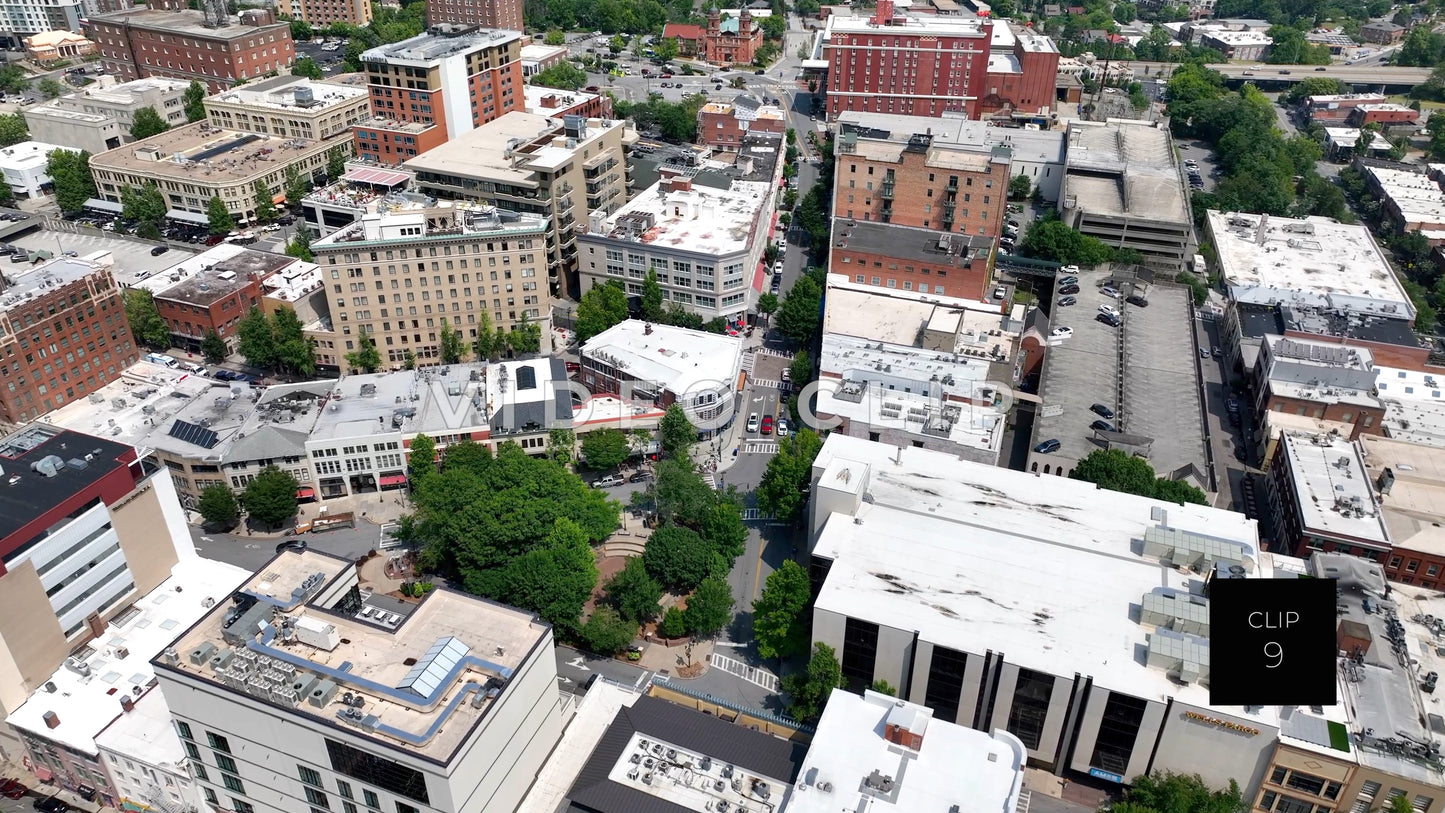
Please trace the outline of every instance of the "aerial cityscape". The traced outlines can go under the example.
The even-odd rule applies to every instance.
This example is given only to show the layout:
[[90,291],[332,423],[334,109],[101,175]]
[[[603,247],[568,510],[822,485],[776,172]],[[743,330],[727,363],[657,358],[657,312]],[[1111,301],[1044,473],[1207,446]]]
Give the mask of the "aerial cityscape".
[[0,813],[1445,813],[1445,571],[1445,1],[869,0],[832,6],[809,0],[7,0],[0,16]]

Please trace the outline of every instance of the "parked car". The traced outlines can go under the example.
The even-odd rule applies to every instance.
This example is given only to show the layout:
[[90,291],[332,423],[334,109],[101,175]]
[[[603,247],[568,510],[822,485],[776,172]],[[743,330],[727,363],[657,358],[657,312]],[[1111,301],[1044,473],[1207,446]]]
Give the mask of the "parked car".
[[1069,275],[1061,278],[1057,281],[1059,285],[1064,286],[1077,284],[1079,282],[1079,278],[1074,275]]
[[1104,418],[1112,420],[1115,416],[1115,411],[1103,404],[1099,403],[1092,404],[1090,410]]
[[654,478],[653,474],[648,471],[639,471],[628,477],[628,483],[640,483],[651,482]]
[[1117,431],[1113,424],[1103,420],[1096,420],[1091,423],[1091,428],[1097,431],[1109,432],[1113,432]]
[[159,256],[169,251],[169,246],[163,245],[156,245],[150,252],[152,256]]
[[576,362],[564,362],[565,366],[566,372],[571,373],[580,371],[580,364]]
[[307,549],[308,544],[305,540],[297,539],[288,539],[276,545],[275,552],[279,554],[289,550],[293,550],[301,553]]
[[1034,452],[1042,454],[1049,454],[1058,451],[1061,447],[1061,442],[1057,439],[1049,439],[1037,444],[1034,448]]
[[1205,348],[1201,347],[1198,352],[1200,357],[1204,359],[1209,358],[1209,352]]
[[591,486],[595,488],[608,488],[617,487],[623,485],[625,481],[621,477],[614,475],[607,475],[592,482]]
[[1006,289],[1002,287],[994,289],[993,296],[994,299],[1002,300],[1006,298],[1007,294]]
[[1100,314],[1107,314],[1115,318],[1121,318],[1122,314],[1118,309],[1108,305],[1101,304],[1097,307]]
[[23,797],[28,791],[27,786],[13,779],[4,779],[0,784],[0,795],[13,800],[17,800]]
[[1122,324],[1122,320],[1109,314],[1100,312],[1096,317],[1096,320],[1112,327],[1119,328]]
[[1117,299],[1120,298],[1120,292],[1111,286],[1106,285],[1101,289],[1101,293],[1106,296]]
[[1128,297],[1126,301],[1130,304],[1132,304],[1138,307],[1148,307],[1148,302],[1142,295],[1135,294]]
[[1064,296],[1058,301],[1058,305],[1062,307],[1068,307],[1077,304],[1077,298],[1074,296]]
[[1080,293],[1080,287],[1076,284],[1067,284],[1059,289],[1059,294],[1072,295]]
[[71,809],[66,803],[60,800],[55,796],[51,796],[40,799],[37,799],[33,804],[34,809],[47,813],[66,813]]
[[213,373],[213,377],[217,380],[227,382],[236,380],[237,374],[231,371],[223,369],[218,369]]
[[764,435],[768,435],[772,434],[774,427],[774,419],[772,415],[767,415],[762,418],[760,432]]
[[1052,329],[1050,336],[1057,338],[1067,338],[1072,336],[1073,331],[1071,327],[1063,326]]
[[751,413],[747,419],[746,430],[749,433],[753,433],[758,431],[760,424],[760,417],[758,413]]
[[1216,359],[1222,358],[1222,350],[1218,347],[1213,347],[1211,351],[1212,356]]
[[789,425],[786,419],[779,418],[777,422],[776,427],[776,433],[778,437],[787,437],[790,433]]

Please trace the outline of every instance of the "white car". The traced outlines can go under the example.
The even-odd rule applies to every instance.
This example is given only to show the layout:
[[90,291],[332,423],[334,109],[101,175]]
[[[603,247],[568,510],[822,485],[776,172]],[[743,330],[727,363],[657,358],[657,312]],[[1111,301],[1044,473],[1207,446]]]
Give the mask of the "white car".
[[1108,286],[1106,286],[1101,289],[1101,293],[1106,296],[1117,299],[1120,298],[1120,294],[1118,290]]
[[1063,275],[1077,275],[1081,269],[1076,265],[1065,265],[1059,269],[1059,273]]
[[775,431],[778,438],[787,437],[790,433],[789,425],[786,419],[779,419],[777,422]]
[[1071,327],[1064,326],[1062,327],[1054,328],[1051,332],[1050,336],[1057,338],[1067,338],[1072,336],[1073,331]]
[[1122,314],[1118,309],[1108,305],[1098,305],[1098,312],[1103,313],[1115,318],[1121,318]]
[[746,430],[749,433],[755,433],[758,431],[760,424],[760,418],[758,413],[751,413],[747,421]]

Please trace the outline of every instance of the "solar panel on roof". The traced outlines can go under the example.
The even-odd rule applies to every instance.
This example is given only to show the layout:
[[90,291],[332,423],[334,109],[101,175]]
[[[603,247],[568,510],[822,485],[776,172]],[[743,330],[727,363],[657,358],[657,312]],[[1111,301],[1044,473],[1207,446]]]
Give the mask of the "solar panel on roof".
[[449,636],[437,640],[416,663],[398,685],[398,689],[409,689],[421,697],[431,697],[447,678],[451,671],[469,652],[469,647],[454,637]]
[[218,435],[211,429],[181,420],[175,420],[168,431],[169,435],[188,443],[207,449],[213,448],[219,441]]

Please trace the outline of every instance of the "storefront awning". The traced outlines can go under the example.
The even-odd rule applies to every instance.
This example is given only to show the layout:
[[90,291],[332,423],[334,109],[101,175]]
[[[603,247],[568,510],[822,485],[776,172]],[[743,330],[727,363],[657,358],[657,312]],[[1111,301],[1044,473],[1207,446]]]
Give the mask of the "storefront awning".
[[209,220],[206,214],[197,213],[181,210],[169,210],[166,214],[166,218],[180,222],[198,225],[209,225]]
[[286,203],[287,199],[285,193],[277,193],[277,194],[273,196],[273,201],[272,201],[274,205],[280,205]]
[[383,487],[392,486],[400,486],[406,484],[407,480],[406,475],[397,474],[393,475],[382,475],[379,479],[379,485]]
[[766,264],[759,263],[752,285],[753,289],[761,293],[764,291],[768,274]]
[[309,487],[302,487],[297,490],[296,495],[298,499],[312,499],[315,497],[315,493],[313,489]]
[[121,203],[95,198],[90,198],[84,204],[84,208],[108,213],[119,214],[123,213],[123,207]]
[[378,169],[360,167],[349,169],[344,176],[344,180],[351,183],[361,183],[379,186],[393,187],[405,184],[412,177],[408,173]]

